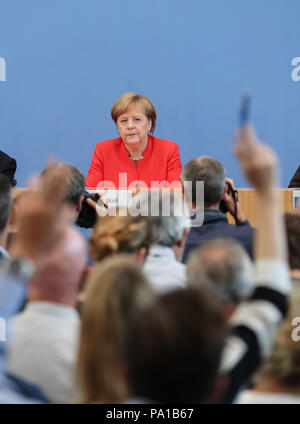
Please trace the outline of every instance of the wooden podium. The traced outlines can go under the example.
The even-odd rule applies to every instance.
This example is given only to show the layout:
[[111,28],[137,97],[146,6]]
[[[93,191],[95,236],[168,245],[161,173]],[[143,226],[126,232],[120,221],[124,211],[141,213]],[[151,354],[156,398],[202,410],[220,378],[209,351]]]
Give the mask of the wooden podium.
[[[238,198],[241,205],[243,209],[245,215],[252,226],[256,226],[256,211],[259,206],[256,201],[256,194],[254,189],[238,189]],[[293,209],[293,189],[278,189],[281,195],[281,199],[282,211],[285,213],[291,213],[295,212]],[[228,215],[228,219],[230,223],[235,223],[233,218],[230,214],[226,214]]]
[[[254,189],[238,189],[238,195],[239,201],[242,206],[245,215],[251,224],[251,225],[256,226],[256,211],[259,206],[256,201],[256,195]],[[281,197],[282,211],[291,213],[295,212],[293,209],[293,189],[277,189],[280,191]],[[17,196],[27,190],[26,188],[13,188],[13,197]],[[230,214],[227,214],[230,223],[234,223],[234,220]],[[139,191],[139,189],[135,189],[137,190],[133,190],[133,195]],[[179,189],[173,189],[177,191]]]

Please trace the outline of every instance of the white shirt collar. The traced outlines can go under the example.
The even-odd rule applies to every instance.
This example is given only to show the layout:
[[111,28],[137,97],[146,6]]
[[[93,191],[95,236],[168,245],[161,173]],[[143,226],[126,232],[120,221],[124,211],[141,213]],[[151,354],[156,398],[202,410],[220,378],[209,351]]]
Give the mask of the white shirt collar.
[[154,244],[150,247],[149,252],[149,256],[165,257],[169,257],[173,259],[176,259],[175,254],[172,248],[170,247],[157,244]]
[[61,317],[78,317],[79,320],[79,314],[77,310],[73,307],[63,304],[54,302],[42,301],[30,301],[32,302],[28,302],[25,308],[24,312],[33,312],[45,314],[49,315],[53,315]]

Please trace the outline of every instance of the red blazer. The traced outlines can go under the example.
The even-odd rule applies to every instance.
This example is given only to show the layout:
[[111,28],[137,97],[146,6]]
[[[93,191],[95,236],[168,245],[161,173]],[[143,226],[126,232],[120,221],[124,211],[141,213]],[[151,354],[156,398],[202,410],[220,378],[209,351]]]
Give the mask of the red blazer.
[[[143,158],[139,160],[136,168],[134,160],[129,158],[129,154],[121,138],[99,142],[96,146],[86,180],[86,188],[94,188],[101,187],[110,188],[122,188],[149,187],[154,186],[153,181],[161,183],[163,181],[170,183],[174,181],[180,181],[180,176],[182,171],[182,167],[179,154],[179,149],[176,143],[167,140],[159,139],[149,135],[147,145],[143,154]],[[122,176],[121,173],[126,174]]]

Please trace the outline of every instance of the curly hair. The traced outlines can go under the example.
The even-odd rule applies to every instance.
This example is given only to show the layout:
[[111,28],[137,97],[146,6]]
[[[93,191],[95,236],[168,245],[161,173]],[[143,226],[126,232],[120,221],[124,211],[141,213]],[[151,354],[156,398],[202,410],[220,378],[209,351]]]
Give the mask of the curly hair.
[[117,253],[137,253],[141,247],[145,247],[147,252],[153,240],[153,230],[152,225],[148,218],[144,216],[131,216],[128,212],[125,216],[121,216],[120,213],[115,216],[111,216],[109,215],[99,218],[94,228],[93,234],[90,238],[90,246],[91,254],[95,261],[99,261],[108,256]]

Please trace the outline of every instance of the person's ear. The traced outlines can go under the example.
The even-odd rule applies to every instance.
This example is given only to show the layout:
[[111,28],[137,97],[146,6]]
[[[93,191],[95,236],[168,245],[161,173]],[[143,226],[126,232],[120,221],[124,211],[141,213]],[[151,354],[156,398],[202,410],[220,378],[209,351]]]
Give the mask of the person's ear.
[[82,209],[82,203],[84,198],[83,194],[80,198],[80,199],[76,207],[76,212],[79,214]]
[[17,207],[15,203],[13,202],[10,210],[8,219],[8,223],[10,226],[14,226],[16,222],[17,218]]
[[149,123],[148,128],[148,133],[151,129],[152,125],[152,119],[150,118],[148,118]]
[[185,228],[182,235],[181,239],[178,241],[177,241],[176,245],[180,248],[182,248],[184,244],[186,237],[189,231],[189,228]]
[[221,200],[224,200],[225,195],[227,194],[228,188],[227,184],[224,184],[224,187],[223,192],[221,196]]
[[145,247],[141,247],[138,251],[136,255],[137,260],[140,265],[144,265],[143,264],[146,258],[147,253],[147,249]]

